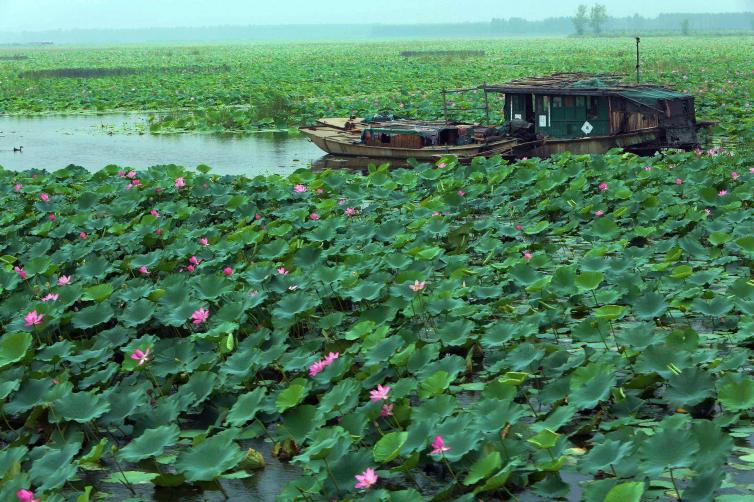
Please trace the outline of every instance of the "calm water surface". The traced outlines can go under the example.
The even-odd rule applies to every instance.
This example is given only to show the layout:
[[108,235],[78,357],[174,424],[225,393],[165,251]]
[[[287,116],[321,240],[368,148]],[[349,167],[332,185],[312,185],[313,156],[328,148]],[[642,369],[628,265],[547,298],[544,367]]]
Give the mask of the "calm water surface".
[[[75,164],[94,171],[111,164],[140,169],[163,164],[178,164],[191,169],[203,163],[211,166],[214,173],[253,176],[273,173],[288,174],[323,157],[324,153],[303,137],[284,133],[263,133],[247,135],[219,135],[197,134],[155,135],[136,133],[138,127],[146,125],[146,118],[136,115],[79,115],[73,116],[17,117],[0,116],[0,165],[9,170],[44,169],[51,171]],[[23,153],[13,152],[13,148],[23,146]]]

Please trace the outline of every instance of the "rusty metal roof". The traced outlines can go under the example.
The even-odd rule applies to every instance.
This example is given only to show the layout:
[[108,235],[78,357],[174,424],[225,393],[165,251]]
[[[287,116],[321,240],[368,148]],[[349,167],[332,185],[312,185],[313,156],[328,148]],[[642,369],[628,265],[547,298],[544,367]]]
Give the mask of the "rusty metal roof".
[[485,85],[479,88],[488,92],[496,92],[512,94],[548,94],[571,95],[623,95],[627,93],[638,94],[648,93],[654,95],[655,99],[662,95],[662,99],[669,99],[680,98],[688,96],[658,85],[629,83],[622,81],[622,75],[616,74],[593,74],[577,72],[570,72],[566,73],[557,73],[547,76],[518,79],[499,85]]

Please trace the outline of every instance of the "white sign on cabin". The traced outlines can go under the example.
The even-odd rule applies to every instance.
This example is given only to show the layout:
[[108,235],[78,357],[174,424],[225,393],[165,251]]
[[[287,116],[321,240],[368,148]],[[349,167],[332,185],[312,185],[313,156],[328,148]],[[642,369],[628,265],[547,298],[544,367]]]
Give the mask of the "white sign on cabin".
[[539,118],[539,126],[542,127],[547,127],[547,116],[545,115],[540,115]]
[[514,119],[522,119],[522,115],[520,114],[515,114],[514,117]]
[[594,128],[587,120],[583,125],[581,129],[584,133],[588,135],[589,134],[593,131]]

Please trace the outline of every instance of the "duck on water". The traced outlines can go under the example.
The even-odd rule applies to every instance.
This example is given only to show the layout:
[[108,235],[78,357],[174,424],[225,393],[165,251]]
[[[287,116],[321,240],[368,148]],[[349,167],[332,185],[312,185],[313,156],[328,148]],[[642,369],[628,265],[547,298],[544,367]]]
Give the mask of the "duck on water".
[[322,150],[333,155],[396,159],[432,160],[445,155],[455,155],[462,159],[499,154],[511,158],[530,156],[546,157],[567,151],[579,154],[602,153],[616,147],[637,151],[658,150],[666,148],[692,149],[699,146],[697,131],[715,124],[696,122],[694,97],[657,85],[624,83],[618,75],[596,75],[581,73],[559,73],[548,76],[522,79],[499,85],[485,85],[470,89],[445,90],[442,94],[476,91],[483,91],[487,119],[489,115],[488,93],[504,94],[504,123],[483,125],[449,121],[446,99],[444,120],[424,121],[398,119],[392,116],[378,116],[371,119],[347,118],[322,118],[313,126],[303,127],[299,130]]

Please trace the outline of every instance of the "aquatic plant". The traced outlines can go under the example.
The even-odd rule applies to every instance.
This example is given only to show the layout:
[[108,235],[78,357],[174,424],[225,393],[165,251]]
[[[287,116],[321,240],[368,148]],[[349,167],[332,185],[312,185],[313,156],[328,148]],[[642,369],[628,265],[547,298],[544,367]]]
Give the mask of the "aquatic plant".
[[[750,484],[741,475],[754,466],[745,438],[751,436],[754,382],[750,374],[754,302],[753,158],[744,156],[669,152],[647,160],[615,150],[604,157],[564,155],[509,164],[497,157],[460,166],[453,159],[396,170],[373,166],[366,176],[335,171],[247,179],[162,165],[136,174],[141,183],[127,191],[115,165],[93,174],[72,166],[56,173],[0,171],[0,386],[1,409],[0,500],[11,500],[19,493],[44,500],[95,496],[115,483],[169,487],[191,484],[211,491],[255,475],[246,440],[258,438],[272,442],[274,455],[299,467],[300,477],[281,488],[280,500],[417,500],[432,498],[468,501],[535,494],[548,500],[569,495],[577,482],[585,500],[633,500],[675,497],[691,500],[745,496]],[[93,484],[86,471],[103,469],[112,475]]]

